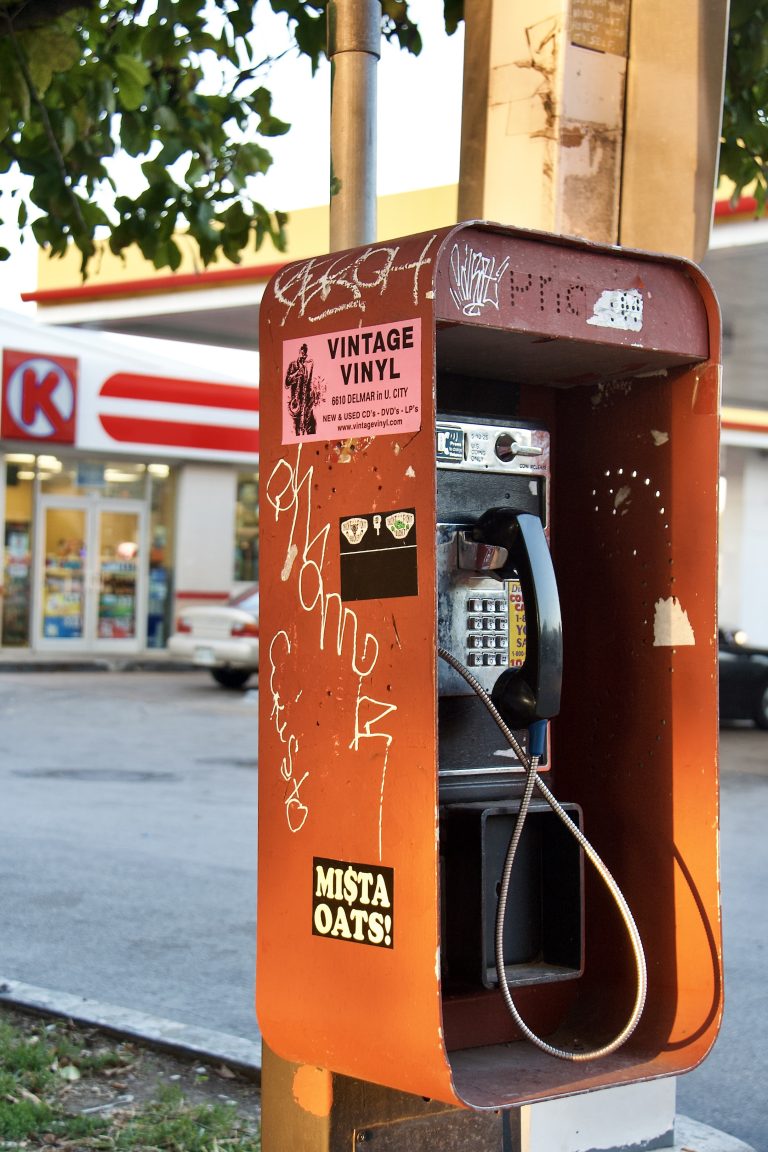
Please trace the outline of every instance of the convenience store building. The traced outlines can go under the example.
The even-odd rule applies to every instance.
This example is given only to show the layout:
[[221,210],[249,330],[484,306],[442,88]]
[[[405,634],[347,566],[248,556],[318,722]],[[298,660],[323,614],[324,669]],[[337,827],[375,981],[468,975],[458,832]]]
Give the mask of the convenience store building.
[[[77,434],[68,442],[44,435],[8,436],[4,407],[0,438],[0,510],[4,510],[5,573],[0,646],[25,645],[34,649],[134,651],[163,646],[177,609],[195,602],[220,601],[258,573],[258,368],[242,378],[198,378],[189,392],[189,374],[176,363],[133,357],[120,345],[90,382],[85,349],[103,357],[113,332],[220,345],[222,366],[231,371],[233,348],[257,351],[259,305],[266,280],[287,260],[308,258],[327,244],[327,206],[291,213],[289,253],[281,255],[269,246],[244,257],[243,263],[196,270],[187,256],[177,273],[159,273],[135,254],[124,264],[105,251],[94,279],[81,282],[78,256],[54,261],[41,258],[38,290],[30,295],[46,328],[13,317],[2,329],[2,349],[35,351],[31,333],[48,332],[47,354],[79,361]],[[755,643],[768,645],[768,603],[762,587],[768,561],[768,337],[762,314],[762,284],[768,249],[768,220],[749,199],[735,206],[723,198],[716,205],[712,239],[703,267],[713,282],[722,307],[724,335],[720,563],[720,618],[725,627],[743,627]],[[378,203],[379,236],[398,237],[455,222],[458,189],[452,185],[381,197]],[[83,610],[79,634],[57,630],[46,604],[48,556],[64,540],[83,541]],[[96,591],[107,555],[101,545],[135,544],[135,622],[131,636],[108,617]],[[103,382],[120,372],[164,381],[138,398],[127,384],[109,396]],[[127,568],[115,571],[109,595],[126,597]],[[195,427],[195,434],[167,431],[174,424]],[[150,420],[138,423],[139,408],[157,424],[150,434]]]
[[12,313],[0,314],[2,369],[0,520],[4,557],[0,613],[2,646],[43,652],[134,653],[164,647],[176,611],[186,603],[225,600],[234,581],[253,581],[257,571],[258,381],[200,374],[179,361],[141,354],[106,334],[44,325]]

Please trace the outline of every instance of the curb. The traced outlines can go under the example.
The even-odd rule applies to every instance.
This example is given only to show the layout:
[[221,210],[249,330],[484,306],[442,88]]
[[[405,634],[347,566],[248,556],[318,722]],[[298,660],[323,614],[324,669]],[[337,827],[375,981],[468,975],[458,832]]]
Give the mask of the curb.
[[[151,1046],[209,1062],[219,1062],[237,1069],[261,1086],[262,1043],[199,1027],[187,1025],[83,997],[0,978],[0,1004],[5,1003],[37,1013],[62,1017],[118,1035],[133,1038]],[[675,1117],[674,1144],[658,1152],[756,1152],[753,1148],[742,1141],[680,1114]]]
[[67,1018],[81,1024],[98,1027],[110,1033],[139,1040],[153,1047],[211,1062],[218,1062],[237,1069],[260,1085],[262,1050],[261,1039],[253,1041],[228,1034],[164,1019],[114,1005],[54,990],[31,986],[18,981],[0,978],[0,1002],[37,1013]]
[[[678,1114],[675,1120],[675,1145],[669,1152],[756,1152],[753,1148],[737,1138],[729,1136],[689,1118]],[[663,1149],[659,1152],[668,1152]]]
[[9,673],[103,672],[157,672],[161,673],[198,672],[202,670],[190,662],[137,657],[63,659],[59,657],[51,659],[41,658],[29,658],[25,659],[11,658],[0,654],[0,674]]

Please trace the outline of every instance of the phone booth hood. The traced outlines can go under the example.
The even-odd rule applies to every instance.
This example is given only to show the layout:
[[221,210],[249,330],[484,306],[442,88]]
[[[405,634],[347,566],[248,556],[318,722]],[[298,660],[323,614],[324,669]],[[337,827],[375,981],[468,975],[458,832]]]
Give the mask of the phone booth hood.
[[[474,222],[286,265],[270,280],[261,305],[261,618],[257,1011],[264,1040],[279,1056],[416,1094],[479,1108],[495,1108],[682,1072],[700,1063],[717,1034],[722,998],[718,865],[716,596],[720,325],[716,299],[700,270],[682,260]],[[634,914],[648,956],[648,997],[638,1029],[618,1052],[592,1064],[557,1061],[520,1038],[495,989],[446,994],[441,982],[441,856],[437,783],[436,414],[446,411],[544,425],[551,436],[551,550],[560,590],[564,641],[562,705],[551,727],[553,792],[581,808],[585,833],[612,870]],[[618,916],[586,867],[583,974],[576,980],[521,989],[516,998],[522,1015],[540,1032],[588,1047],[622,1025],[632,998],[632,971]]]

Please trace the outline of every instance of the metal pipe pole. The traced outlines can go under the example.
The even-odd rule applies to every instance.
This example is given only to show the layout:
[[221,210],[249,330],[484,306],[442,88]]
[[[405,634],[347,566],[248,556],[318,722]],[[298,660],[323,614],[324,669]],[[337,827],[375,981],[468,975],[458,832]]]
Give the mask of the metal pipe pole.
[[380,54],[381,22],[381,0],[330,0],[328,7],[328,54],[331,64],[331,177],[330,200],[330,250],[334,251],[373,242],[376,238],[376,171],[377,65]]

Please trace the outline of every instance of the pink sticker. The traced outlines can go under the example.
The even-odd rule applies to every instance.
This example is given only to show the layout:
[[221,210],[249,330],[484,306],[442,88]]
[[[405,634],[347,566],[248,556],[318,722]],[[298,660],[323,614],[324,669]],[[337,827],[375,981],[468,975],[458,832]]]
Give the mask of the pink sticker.
[[364,327],[288,340],[283,343],[283,368],[284,398],[282,443],[287,444],[315,440],[341,440],[352,436],[390,434],[418,431],[421,425],[421,322],[419,318],[390,324]]

